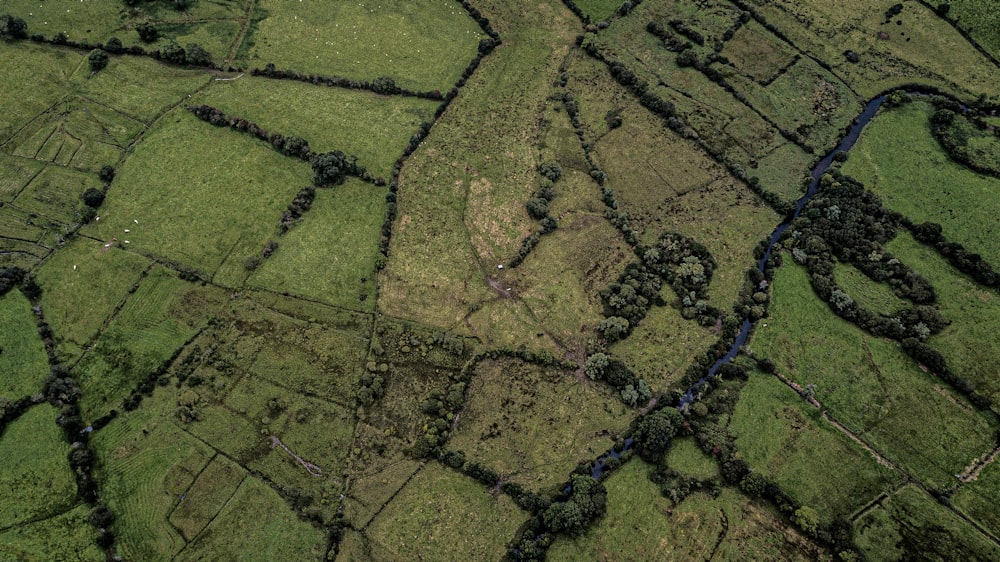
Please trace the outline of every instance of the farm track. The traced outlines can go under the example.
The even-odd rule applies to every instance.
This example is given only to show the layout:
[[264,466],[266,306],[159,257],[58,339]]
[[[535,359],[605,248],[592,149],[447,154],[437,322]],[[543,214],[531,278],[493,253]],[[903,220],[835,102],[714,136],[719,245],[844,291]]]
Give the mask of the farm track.
[[224,62],[228,67],[238,53],[244,42],[249,31],[253,24],[253,19],[257,0],[249,0],[249,3],[246,15],[243,19],[243,25],[239,33],[232,44]]

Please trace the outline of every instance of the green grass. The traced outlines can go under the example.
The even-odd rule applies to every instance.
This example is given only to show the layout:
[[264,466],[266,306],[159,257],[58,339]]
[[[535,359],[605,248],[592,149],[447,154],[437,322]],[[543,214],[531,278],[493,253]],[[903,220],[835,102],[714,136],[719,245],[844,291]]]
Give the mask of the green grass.
[[730,431],[736,435],[736,446],[750,466],[773,481],[796,501],[817,510],[822,521],[827,524],[838,518],[846,518],[880,494],[889,490],[903,478],[896,471],[881,465],[868,453],[822,418],[819,411],[808,404],[775,377],[755,371],[741,393],[730,423]]
[[33,118],[47,109],[65,95],[64,88],[67,80],[84,58],[73,50],[51,49],[27,43],[0,41],[0,60],[5,61],[4,67],[5,79],[0,87],[0,103],[5,109],[0,116],[0,140],[5,141],[19,129]]
[[13,202],[19,209],[40,215],[48,219],[64,223],[80,223],[79,209],[83,207],[82,196],[87,188],[100,186],[100,181],[95,175],[53,165],[49,165],[36,176]]
[[950,0],[948,18],[956,20],[958,26],[968,32],[973,38],[978,43],[995,57],[1000,57],[1000,14],[995,10],[996,6],[988,0]]
[[365,80],[386,76],[394,78],[399,86],[420,90],[447,90],[457,81],[468,62],[475,55],[478,43],[485,35],[460,5],[452,0],[427,0],[380,2],[367,0],[357,3],[339,3],[334,5],[318,0],[309,0],[294,3],[275,0],[261,0],[255,9],[267,14],[247,40],[254,42],[248,52],[249,64],[258,68],[272,62],[279,68],[329,75],[338,75]]
[[505,477],[534,489],[561,483],[579,462],[595,458],[614,445],[613,434],[625,429],[632,413],[605,386],[578,379],[584,375],[525,364],[516,359],[480,362],[467,391],[467,400],[448,444],[449,448],[465,451],[467,458],[490,467]]
[[0,152],[0,197],[5,203],[10,201],[45,167],[43,163],[31,159],[19,158]]
[[775,149],[759,160],[756,167],[750,166],[747,170],[749,176],[757,176],[765,190],[776,193],[787,201],[795,201],[803,195],[805,190],[803,179],[808,177],[814,156],[806,152],[791,142],[786,142]]
[[994,411],[1000,409],[1000,383],[995,374],[1000,371],[1000,343],[995,336],[1000,318],[1000,299],[996,293],[979,285],[972,280],[956,271],[933,249],[918,243],[908,234],[903,233],[889,244],[887,249],[930,281],[936,290],[939,310],[952,323],[941,332],[929,338],[927,342],[942,353],[947,361],[950,369],[973,382],[974,386],[995,402]]
[[612,16],[621,4],[618,0],[578,0],[575,3],[594,23],[607,20]]
[[952,497],[953,504],[965,514],[973,519],[994,534],[1000,531],[1000,513],[997,509],[998,502],[1000,502],[1000,465],[995,460],[985,467],[975,481],[965,484]]
[[713,479],[719,476],[718,462],[703,451],[696,441],[692,438],[682,438],[673,441],[671,446],[664,459],[667,466],[676,471],[684,477],[703,479]]
[[1000,238],[993,227],[1000,206],[996,195],[1000,188],[1000,179],[974,173],[949,158],[931,134],[928,121],[931,106],[924,102],[914,102],[880,113],[866,128],[843,168],[844,173],[855,177],[869,189],[882,197],[884,205],[909,217],[915,222],[933,221],[942,225],[944,234],[949,240],[963,244],[968,250],[979,253],[990,263],[1000,264]]
[[179,21],[207,19],[239,19],[245,17],[248,0],[195,0],[186,2],[185,11],[178,11],[172,2],[144,2],[132,7],[130,15],[134,19],[148,18],[157,21]]
[[319,560],[325,551],[326,535],[296,516],[273,489],[257,478],[247,478],[218,515],[199,537],[178,554],[175,560],[182,561],[201,560],[212,558],[237,561],[268,560]]
[[6,0],[3,7],[3,13],[20,17],[26,21],[28,35],[41,34],[50,39],[62,31],[70,40],[89,43],[102,42],[112,35],[119,29],[125,9],[123,5],[113,2],[93,1],[72,3],[40,2],[33,0]]
[[769,318],[759,325],[751,346],[752,352],[775,361],[780,373],[802,385],[815,384],[816,397],[830,414],[888,458],[902,465],[931,487],[947,487],[971,460],[991,448],[996,428],[936,377],[920,371],[915,363],[893,342],[872,337],[832,313],[812,291],[805,269],[785,259],[785,265],[776,272]]
[[371,311],[375,305],[375,287],[376,261],[379,256],[379,242],[385,210],[385,190],[353,179],[340,186],[318,190],[315,201],[300,223],[279,239],[279,249],[248,278],[247,285],[300,295],[332,305],[363,311]]
[[198,475],[197,479],[185,492],[183,498],[169,516],[170,523],[179,530],[184,538],[189,541],[195,538],[212,520],[235,493],[247,474],[245,470],[237,464],[222,456],[216,455],[212,460]]
[[0,558],[16,560],[59,560],[83,562],[101,562],[107,559],[105,554],[97,544],[97,530],[85,519],[90,508],[84,504],[72,510],[48,519],[15,527],[0,533]]
[[101,497],[116,516],[114,527],[118,552],[126,558],[136,560],[169,560],[184,547],[185,542],[180,533],[168,524],[168,517],[200,472],[212,459],[214,452],[206,445],[176,426],[165,413],[145,408],[122,415],[92,437],[91,443],[98,459],[96,475],[101,483]]
[[816,560],[824,553],[789,527],[767,507],[752,502],[730,488],[725,488],[717,499],[702,493],[692,495],[676,506],[660,495],[655,485],[647,479],[650,465],[634,460],[614,472],[605,483],[608,493],[607,514],[579,538],[559,537],[548,551],[547,561],[564,562],[583,560],[610,560],[642,562],[653,560],[703,560],[711,558],[722,560]]
[[115,248],[105,249],[100,242],[77,237],[51,256],[37,271],[36,278],[43,291],[41,300],[47,321],[51,326],[57,338],[81,346],[87,344],[119,303],[125,298],[130,287],[137,282],[150,262],[141,256]]
[[754,20],[749,20],[735,34],[731,40],[726,42],[721,54],[727,58],[741,74],[755,81],[766,81],[774,78],[780,70],[789,66],[793,61],[796,53],[794,49],[779,39]]
[[4,500],[0,506],[0,528],[60,514],[77,504],[76,485],[74,475],[66,459],[70,450],[61,429],[55,422],[59,411],[44,403],[30,409],[7,427],[0,442],[0,489],[4,489]]
[[[186,49],[191,42],[197,44],[210,53],[212,60],[219,63],[226,59],[234,42],[238,36],[242,26],[242,22],[237,20],[216,20],[194,23],[181,23],[165,24],[161,23],[156,25],[160,39],[153,43],[145,46],[146,49],[163,49],[172,41]],[[134,44],[141,44],[136,32]]]
[[848,263],[837,262],[834,269],[834,278],[838,286],[855,300],[860,306],[877,313],[890,314],[910,306],[909,302],[896,296],[888,284],[872,280],[856,267]]
[[42,383],[48,373],[49,367],[44,345],[37,331],[35,318],[31,310],[31,304],[16,288],[0,298],[0,338],[0,373],[4,373],[0,380],[0,395],[13,400],[40,392]]
[[191,104],[204,103],[255,122],[268,131],[305,138],[315,152],[338,150],[358,157],[358,163],[366,167],[371,174],[388,178],[394,163],[422,122],[431,121],[439,102],[412,98],[382,96],[366,91],[324,87],[288,80],[274,80],[246,75],[236,80],[213,82],[212,87],[192,100]]
[[188,95],[209,83],[211,76],[202,70],[190,70],[162,63],[146,57],[112,56],[107,67],[93,75],[86,64],[80,65],[70,82],[74,91],[98,103],[106,105],[131,117],[147,122],[163,112],[168,106],[185,102]]
[[905,560],[980,561],[996,560],[1000,555],[1000,549],[963,520],[915,486],[909,485],[902,488],[880,507],[866,514],[855,522],[855,542],[871,562],[893,562]]
[[154,126],[121,168],[101,210],[102,220],[85,227],[85,233],[107,240],[130,240],[130,249],[154,253],[208,273],[214,272],[228,257],[233,264],[231,269],[242,272],[244,257],[260,251],[275,229],[281,213],[301,187],[310,184],[311,174],[307,165],[282,155],[246,134],[204,123],[183,109],[177,109]]
[[134,390],[135,385],[155,369],[188,339],[192,337],[212,312],[220,307],[223,296],[215,289],[205,288],[182,281],[163,268],[156,267],[143,280],[94,346],[74,369],[76,378],[84,392],[80,404],[84,418],[98,417],[115,407]]
[[507,496],[494,497],[479,483],[433,462],[426,466],[414,477],[371,523],[367,530],[373,549],[376,559],[423,560],[496,560],[503,557],[505,546],[527,515],[516,507]]

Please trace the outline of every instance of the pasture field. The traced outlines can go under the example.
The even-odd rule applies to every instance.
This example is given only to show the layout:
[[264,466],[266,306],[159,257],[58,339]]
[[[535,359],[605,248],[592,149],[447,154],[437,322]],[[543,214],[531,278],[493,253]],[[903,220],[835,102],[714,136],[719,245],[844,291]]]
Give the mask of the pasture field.
[[867,558],[875,562],[891,562],[915,559],[982,561],[995,560],[1000,554],[1000,549],[957,515],[933,499],[930,495],[913,485],[906,485],[877,508],[867,513],[855,522],[855,541]]
[[43,163],[30,159],[15,157],[6,153],[0,152],[0,197],[5,203],[13,200],[30,181],[45,167]]
[[694,438],[680,438],[673,441],[669,450],[665,456],[664,461],[667,466],[685,477],[706,480],[720,477],[718,462],[702,450]]
[[4,326],[0,333],[0,374],[0,396],[13,400],[39,392],[49,369],[45,348],[36,328],[36,320],[32,312],[30,303],[18,290],[12,290],[0,298],[0,326]]
[[248,278],[247,285],[302,296],[332,305],[367,312],[373,310],[375,303],[375,279],[381,229],[385,211],[385,188],[373,186],[351,178],[344,185],[318,190],[311,208],[296,226],[279,239],[279,248]]
[[588,16],[589,16],[592,22],[607,21],[613,15],[621,4],[616,0],[579,0],[574,3]]
[[606,386],[589,380],[585,375],[527,364],[515,359],[485,360],[478,365],[467,392],[468,399],[458,418],[447,448],[463,451],[468,458],[495,470],[505,478],[520,483],[529,489],[543,489],[563,482],[578,463],[600,456],[614,445],[615,436],[626,429],[631,413]]
[[927,343],[943,354],[951,370],[971,381],[978,390],[994,400],[994,410],[1000,409],[1000,383],[995,375],[1000,369],[1000,344],[994,336],[1000,320],[1000,297],[994,292],[979,285],[969,278],[953,269],[934,249],[918,243],[908,233],[902,233],[889,244],[887,249],[930,281],[935,288],[940,313],[952,323],[939,333],[928,338]]
[[183,11],[177,10],[176,5],[169,2],[150,2],[140,3],[130,8],[129,17],[136,19],[147,18],[158,21],[179,21],[213,19],[239,19],[244,17],[249,0],[196,0],[187,3]]
[[[888,284],[874,281],[852,264],[841,262],[837,262],[834,269],[834,278],[838,286],[855,300],[861,306],[873,312],[891,314],[912,305],[908,301],[896,296]],[[896,247],[897,242],[893,241],[890,245]],[[900,233],[900,237],[905,236],[904,232]],[[913,265],[907,259],[906,264]]]
[[85,520],[90,508],[85,505],[80,505],[74,509],[47,519],[14,527],[0,532],[0,556],[16,560],[71,560],[81,562],[100,562],[106,559],[105,554],[96,543],[98,531]]
[[46,404],[32,407],[6,428],[0,441],[0,489],[4,489],[4,500],[0,505],[0,528],[5,529],[19,524],[36,521],[59,515],[73,508],[77,502],[76,480],[67,460],[70,449],[59,426],[55,422],[59,412],[53,407]]
[[503,557],[505,546],[527,515],[522,511],[505,495],[492,495],[480,483],[435,463],[422,468],[366,528],[365,533],[370,543],[372,560],[495,560]]
[[[192,43],[199,45],[209,53],[213,62],[220,63],[227,59],[234,43],[241,31],[245,17],[241,19],[213,19],[197,21],[198,18],[190,18],[196,21],[176,20],[168,22],[156,22],[155,26],[159,33],[159,39],[143,47],[149,49],[158,49],[162,50],[171,43],[175,43],[186,49]],[[126,36],[134,40],[134,44],[142,44],[136,32],[127,32]]]
[[84,59],[78,52],[60,49],[50,49],[25,43],[13,44],[0,40],[0,59],[5,61],[5,79],[0,87],[0,101],[5,109],[0,116],[0,141],[5,151],[10,151],[5,142],[23,126],[64,97],[67,81]]
[[798,503],[816,509],[823,524],[828,524],[837,519],[848,519],[852,513],[885,492],[889,492],[904,479],[897,471],[880,464],[866,451],[823,419],[820,412],[773,376],[753,370],[748,382],[741,392],[728,429],[736,436],[736,446],[750,466],[775,483]]
[[6,0],[2,8],[4,13],[22,18],[27,25],[27,34],[40,34],[50,38],[61,32],[65,34],[69,40],[90,43],[102,42],[111,36],[118,30],[125,12],[125,6],[117,2],[90,1],[74,3],[40,2],[33,0]]
[[210,83],[211,76],[201,70],[194,70],[166,64],[146,57],[112,56],[104,69],[94,75],[85,63],[79,65],[68,82],[73,91],[83,98],[107,106],[132,118],[150,123],[163,114],[168,107],[187,101],[189,95]]
[[95,175],[57,166],[50,165],[41,171],[26,187],[12,203],[17,208],[30,213],[38,215],[52,222],[67,224],[81,222],[79,210],[82,206],[82,195],[87,188],[101,185]]
[[209,526],[183,549],[174,560],[191,561],[217,557],[225,560],[244,561],[261,560],[297,560],[320,559],[326,548],[326,538],[323,532],[298,518],[277,493],[260,479],[247,477]]
[[179,107],[162,119],[152,128],[121,168],[101,210],[102,219],[82,229],[88,235],[108,241],[130,242],[129,248],[179,262],[211,275],[226,261],[230,263],[220,284],[240,285],[245,257],[261,251],[276,227],[282,213],[301,187],[311,184],[311,173],[307,165],[282,155],[266,144],[234,130],[214,127]]
[[726,57],[740,74],[759,83],[772,81],[778,73],[796,63],[796,50],[778,38],[754,20],[750,20],[736,32],[731,40],[726,42],[721,54]]
[[867,126],[843,167],[843,172],[857,179],[882,198],[884,206],[908,216],[916,223],[931,221],[942,225],[947,240],[962,243],[968,250],[981,254],[989,263],[1000,264],[1000,238],[997,234],[995,218],[1000,211],[996,194],[1000,187],[1000,179],[975,173],[951,160],[932,136],[928,120],[933,107],[924,102],[915,102],[888,110],[884,110]]
[[[154,560],[169,560],[185,546],[184,536],[167,522],[170,516],[199,475],[212,460],[216,452],[173,422],[173,415],[155,408],[145,408],[121,415],[103,429],[95,433],[90,444],[98,459],[96,475],[102,482],[102,498],[116,516],[114,527],[118,552],[131,559]],[[222,507],[223,499],[214,506],[216,512]],[[208,503],[199,506],[201,510],[211,509]]]
[[997,513],[996,506],[1000,498],[1000,466],[994,461],[986,466],[975,481],[964,484],[952,497],[953,504],[963,513],[973,519],[992,533],[996,534],[1000,529],[1000,514]]
[[[834,0],[811,0],[804,2],[793,0],[751,0],[756,10],[770,23],[776,25],[798,49],[830,64],[835,72],[863,98],[867,99],[882,91],[904,84],[918,82],[930,84],[955,93],[976,96],[980,94],[996,95],[995,88],[986,77],[991,74],[989,61],[971,46],[958,32],[929,9],[917,2],[904,2],[904,10],[886,23],[885,13],[897,2],[893,0],[878,0],[844,9],[843,4]],[[859,54],[859,63],[853,64],[846,60],[844,54],[847,49]]]
[[955,21],[958,26],[968,32],[973,38],[978,43],[995,57],[1000,57],[1000,16],[992,3],[987,0],[951,0],[947,17]]
[[820,559],[825,553],[808,539],[786,526],[778,515],[769,507],[749,500],[731,488],[724,488],[716,499],[705,493],[696,493],[675,505],[660,495],[656,485],[647,479],[651,466],[635,459],[611,474],[605,484],[608,492],[607,512],[598,524],[578,538],[559,537],[549,550],[547,560],[554,562],[566,562],[580,560],[616,560],[635,562],[654,560],[701,560],[715,556],[722,560],[806,561]]
[[813,292],[804,268],[785,259],[785,265],[777,270],[773,286],[773,295],[766,327],[758,327],[750,349],[757,355],[775,361],[780,373],[803,386],[815,384],[815,397],[831,415],[889,459],[900,464],[930,487],[945,488],[956,482],[955,476],[975,458],[992,448],[996,429],[994,423],[975,411],[964,398],[954,393],[939,379],[918,369],[916,364],[893,342],[872,337],[832,313]]
[[326,75],[339,75],[361,80],[373,80],[384,76],[393,77],[399,86],[417,90],[446,90],[453,86],[476,51],[479,40],[486,37],[460,4],[452,0],[382,1],[366,0],[356,3],[339,3],[334,5],[318,0],[287,2],[276,0],[260,0],[255,9],[263,16],[247,39],[247,63],[257,68],[272,63],[279,68]]
[[181,280],[162,267],[155,267],[143,280],[118,313],[107,325],[96,345],[88,352],[74,368],[75,375],[84,392],[80,405],[85,418],[100,416],[113,408],[133,390],[136,384],[167,359],[202,327],[210,314],[222,306],[224,296],[219,289],[194,285]]
[[134,253],[117,248],[106,248],[98,241],[85,238],[76,238],[52,255],[37,269],[36,280],[43,290],[41,301],[46,319],[59,339],[81,346],[88,344],[119,304],[127,298],[129,289],[138,283],[151,264],[149,260]]
[[815,157],[789,141],[776,147],[770,152],[755,162],[751,162],[747,170],[749,177],[757,177],[765,190],[778,194],[784,201],[796,201],[805,193],[806,184],[803,179],[809,177],[809,171]]
[[290,80],[277,80],[245,75],[237,80],[213,82],[211,87],[187,103],[191,105],[203,103],[216,107],[229,114],[247,118],[268,131],[305,138],[314,152],[338,150],[358,157],[358,162],[374,175],[388,178],[394,163],[422,122],[431,121],[439,101],[393,96],[382,96],[368,91],[323,87]]
[[240,484],[246,477],[246,471],[237,464],[223,456],[215,455],[209,463],[199,473],[196,479],[187,490],[169,517],[170,522],[187,541],[194,539],[212,520],[217,514],[219,509],[234,496]]

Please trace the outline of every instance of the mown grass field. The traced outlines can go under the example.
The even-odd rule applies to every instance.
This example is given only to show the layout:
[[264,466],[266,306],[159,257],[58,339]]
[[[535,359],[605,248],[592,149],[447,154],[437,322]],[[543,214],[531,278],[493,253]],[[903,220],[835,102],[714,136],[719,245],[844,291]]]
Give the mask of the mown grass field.
[[562,483],[578,463],[598,456],[614,445],[614,435],[626,429],[631,412],[601,384],[592,382],[583,375],[525,364],[518,360],[503,359],[480,362],[467,392],[468,398],[448,444],[449,448],[464,451],[467,458],[489,467],[502,475],[531,489],[539,489]]
[[0,532],[0,556],[7,557],[13,560],[57,560],[61,558],[83,562],[100,562],[105,560],[105,554],[96,543],[97,531],[85,520],[89,509],[86,505],[81,505],[65,513],[33,523],[25,524]]
[[931,134],[928,120],[933,108],[925,102],[914,102],[889,110],[883,110],[866,128],[843,168],[844,173],[855,177],[869,189],[882,197],[884,205],[909,217],[915,222],[931,221],[943,225],[943,233],[948,239],[962,244],[969,250],[980,254],[991,263],[1000,263],[1000,241],[995,218],[1000,209],[996,195],[1000,187],[1000,179],[974,173],[949,158]]
[[816,509],[823,523],[828,524],[837,519],[847,519],[855,511],[885,492],[890,492],[904,477],[896,471],[879,464],[870,454],[822,418],[819,411],[801,399],[796,393],[773,376],[754,371],[743,389],[729,425],[730,430],[736,437],[736,446],[751,467],[773,481],[796,501]]
[[[415,476],[367,527],[366,534],[370,542],[371,555],[374,560],[494,560],[503,557],[505,546],[527,515],[517,507],[508,497],[491,495],[480,483],[433,462],[426,466]],[[476,531],[455,533],[458,528]]]
[[262,128],[288,136],[299,136],[307,140],[315,153],[336,150],[358,157],[358,163],[366,167],[370,173],[388,179],[393,165],[421,123],[431,121],[439,102],[422,99],[380,95],[367,91],[322,87],[290,80],[275,80],[245,75],[237,80],[212,82],[212,87],[190,101],[190,105],[204,103],[257,123]]
[[268,145],[240,132],[214,127],[179,107],[153,127],[120,170],[101,210],[101,221],[90,224],[83,230],[89,235],[124,245],[128,239],[129,248],[173,260],[211,275],[227,260],[231,262],[219,282],[238,285],[245,274],[243,263],[247,256],[261,251],[269,238],[273,236],[281,214],[301,187],[311,184],[311,173],[307,165],[282,155]]
[[74,368],[75,375],[83,390],[81,409],[85,418],[97,417],[118,406],[120,401],[134,390],[135,385],[160,365],[204,324],[210,314],[221,307],[224,296],[218,289],[201,287],[181,280],[165,269],[158,267],[151,270],[107,327],[96,344]]
[[1000,554],[1000,548],[955,514],[913,485],[909,485],[902,488],[879,507],[855,521],[855,540],[867,559],[876,562],[890,562],[917,559],[986,561],[996,559]]
[[815,384],[815,396],[830,414],[888,458],[899,463],[928,485],[943,488],[955,483],[955,478],[972,460],[993,447],[996,426],[937,378],[920,371],[914,361],[905,355],[896,343],[871,337],[833,314],[812,291],[805,269],[787,261],[777,272],[773,285],[773,296],[768,318],[758,327],[750,347],[756,355],[774,360],[781,374],[802,385]]
[[[968,379],[985,395],[991,397],[996,404],[1000,400],[1000,383],[995,374],[1000,371],[1000,344],[994,336],[1000,319],[1000,299],[996,293],[979,285],[964,275],[956,271],[933,249],[918,243],[908,234],[903,233],[888,245],[888,249],[930,281],[937,291],[939,311],[952,323],[939,333],[928,338],[928,343],[943,354],[951,370]],[[999,410],[1000,406],[994,406],[994,410]]]
[[0,298],[0,325],[3,329],[0,333],[0,362],[0,396],[13,400],[39,392],[49,369],[45,348],[36,328],[36,320],[31,308],[31,304],[18,290],[13,290]]
[[79,237],[47,259],[37,272],[37,281],[43,290],[42,303],[47,321],[61,341],[68,341],[80,346],[87,344],[114,310],[128,295],[129,289],[140,280],[143,273],[150,265],[149,260],[134,253],[115,248],[106,250],[100,242]]
[[634,459],[614,472],[605,483],[608,493],[607,512],[597,525],[578,538],[559,537],[549,550],[547,560],[558,562],[585,560],[616,560],[638,562],[652,560],[701,560],[714,556],[729,560],[816,560],[825,553],[797,532],[785,528],[780,518],[768,507],[754,503],[730,488],[725,488],[717,499],[701,492],[693,495],[673,507],[669,499],[661,497],[655,485],[647,479],[651,466]]
[[376,265],[379,255],[379,242],[385,210],[385,189],[352,179],[340,186],[318,190],[315,201],[300,223],[279,239],[279,249],[248,278],[248,285],[302,296],[332,305],[362,311],[374,310]]
[[255,9],[264,16],[248,39],[248,63],[259,68],[271,62],[280,68],[326,75],[337,75],[364,80],[387,76],[394,78],[398,85],[417,90],[447,90],[457,81],[468,62],[475,54],[478,43],[485,35],[457,2],[450,0],[431,0],[379,2],[368,0],[356,3],[339,3],[335,6],[316,0],[290,3],[276,0],[261,0]]
[[66,460],[70,450],[61,430],[55,422],[59,412],[53,406],[40,405],[30,409],[6,428],[0,443],[0,489],[4,489],[4,500],[0,506],[0,528],[6,529],[15,525],[59,515],[77,504],[75,477]]

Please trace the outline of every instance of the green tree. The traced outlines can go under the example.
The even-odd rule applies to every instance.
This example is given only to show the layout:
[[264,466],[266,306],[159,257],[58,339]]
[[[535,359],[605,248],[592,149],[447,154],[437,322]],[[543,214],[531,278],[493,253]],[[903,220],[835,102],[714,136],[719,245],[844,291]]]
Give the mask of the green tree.
[[678,429],[683,422],[683,417],[677,409],[670,407],[665,407],[642,417],[636,427],[633,437],[635,441],[637,453],[645,460],[652,463],[658,463],[669,449],[672,439],[677,433]]
[[585,362],[584,367],[584,371],[588,377],[594,380],[599,380],[603,378],[605,370],[609,363],[610,358],[606,354],[598,352],[589,356]]
[[159,38],[159,33],[156,27],[146,21],[136,26],[136,30],[141,40],[146,43],[150,43],[155,41]]
[[803,506],[795,511],[794,516],[795,523],[808,535],[815,536],[819,526],[819,516],[816,510],[808,506]]
[[89,54],[88,59],[89,66],[92,72],[97,72],[106,67],[109,61],[109,55],[102,50],[96,49]]
[[187,63],[192,65],[201,66],[212,66],[213,62],[211,54],[197,43],[190,43],[185,47],[186,53]]

